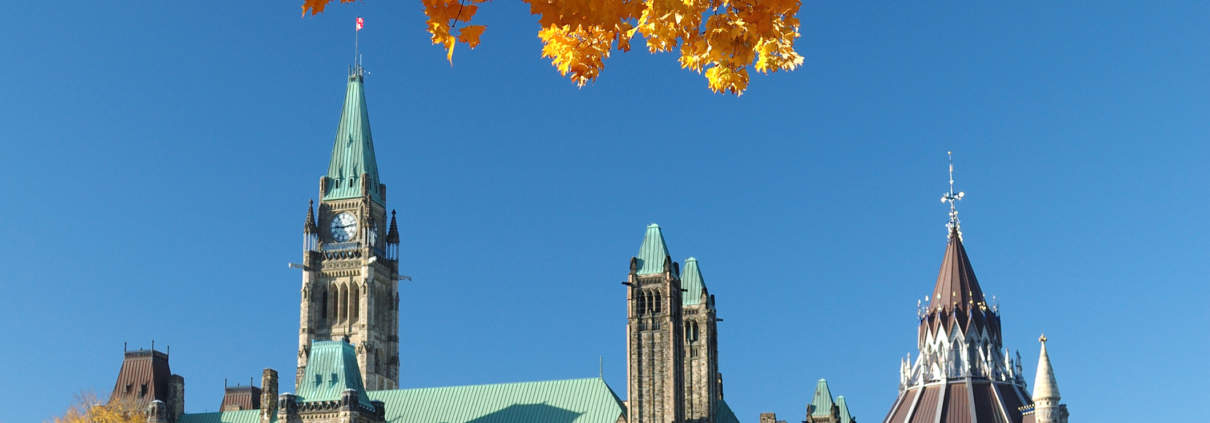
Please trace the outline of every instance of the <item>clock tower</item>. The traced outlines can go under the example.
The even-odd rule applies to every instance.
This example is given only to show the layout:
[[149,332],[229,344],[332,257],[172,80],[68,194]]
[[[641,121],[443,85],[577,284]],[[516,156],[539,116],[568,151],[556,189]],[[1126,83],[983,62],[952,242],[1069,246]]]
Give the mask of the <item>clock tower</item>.
[[387,223],[386,188],[379,178],[363,87],[363,70],[358,66],[350,70],[342,113],[331,153],[329,168],[319,182],[319,204],[308,207],[304,230],[298,361],[296,386],[303,377],[313,341],[346,340],[353,345],[358,365],[362,371],[365,388],[369,390],[395,389],[398,385],[398,233],[393,210]]

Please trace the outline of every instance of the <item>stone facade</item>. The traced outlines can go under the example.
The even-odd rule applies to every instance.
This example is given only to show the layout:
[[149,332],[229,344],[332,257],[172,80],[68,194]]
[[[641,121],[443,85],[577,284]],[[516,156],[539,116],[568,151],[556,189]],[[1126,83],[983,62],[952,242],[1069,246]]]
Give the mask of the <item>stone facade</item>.
[[368,407],[358,402],[356,391],[348,390],[339,400],[331,401],[300,402],[297,396],[290,394],[283,394],[279,397],[278,406],[277,422],[286,423],[380,423],[385,422],[385,408],[381,402],[375,402]]
[[627,345],[628,423],[680,423],[684,420],[683,369],[683,324],[681,310],[681,287],[677,269],[670,257],[665,256],[663,273],[644,275],[637,274],[636,259],[631,259],[631,271],[628,278],[627,302],[628,306]]
[[713,296],[703,292],[704,301],[693,304],[682,305],[685,355],[684,360],[685,421],[691,423],[715,423],[718,401],[722,399],[722,384],[718,368],[717,319]]
[[786,423],[786,420],[778,420],[776,414],[771,412],[764,412],[759,415],[759,423]]
[[[305,252],[300,308],[300,324],[297,374],[301,379],[307,360],[311,340],[346,340],[357,346],[359,366],[364,370],[366,387],[371,390],[392,389],[398,387],[398,262],[386,254],[386,226],[375,222],[386,222],[385,208],[366,195],[362,198],[322,201],[318,208],[317,243]],[[330,228],[341,225],[333,219],[346,213],[354,215],[358,226],[355,236],[339,242]]]

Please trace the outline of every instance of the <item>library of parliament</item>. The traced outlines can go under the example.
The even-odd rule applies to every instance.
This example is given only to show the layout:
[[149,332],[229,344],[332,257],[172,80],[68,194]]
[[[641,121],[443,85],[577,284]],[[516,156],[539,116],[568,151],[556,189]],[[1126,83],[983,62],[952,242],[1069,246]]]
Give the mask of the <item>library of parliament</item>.
[[[291,394],[278,386],[278,371],[265,368],[260,386],[229,387],[214,396],[219,412],[189,413],[184,404],[185,377],[171,373],[168,355],[153,348],[125,352],[109,402],[128,401],[145,410],[148,423],[736,423],[740,420],[726,403],[718,353],[717,309],[696,259],[673,260],[659,225],[648,224],[635,256],[630,258],[625,285],[627,373],[625,391],[616,390],[600,377],[497,384],[399,389],[399,232],[394,211],[387,208],[388,188],[381,180],[374,150],[361,67],[351,69],[327,172],[319,179],[318,202],[308,205],[304,222],[296,380]],[[1043,336],[1032,392],[1028,391],[1019,355],[1014,356],[1003,346],[999,308],[986,303],[963,244],[954,204],[963,194],[954,192],[951,177],[949,238],[932,296],[919,311],[917,355],[901,360],[898,396],[883,418],[883,423],[965,422],[978,423],[1066,423],[1068,412],[1061,400]],[[844,396],[833,397],[826,380],[820,379],[803,415],[793,417],[806,423],[856,423]],[[742,419],[762,423],[785,423],[771,412]]]

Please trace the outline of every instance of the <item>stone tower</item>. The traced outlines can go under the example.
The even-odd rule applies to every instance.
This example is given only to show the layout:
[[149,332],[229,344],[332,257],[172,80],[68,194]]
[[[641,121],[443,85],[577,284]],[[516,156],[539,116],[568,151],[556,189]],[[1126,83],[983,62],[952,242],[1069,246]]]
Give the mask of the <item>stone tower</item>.
[[713,294],[709,294],[703,279],[697,259],[691,257],[685,260],[681,275],[682,293],[682,307],[684,334],[684,371],[685,421],[691,423],[715,423],[717,419],[716,415],[717,405],[722,396],[718,365],[717,318]]
[[1024,418],[1025,422],[1040,423],[1067,423],[1069,414],[1066,405],[1061,403],[1061,398],[1046,346],[1047,339],[1044,335],[1039,338],[1041,349],[1034,384],[1034,389],[1032,397],[1033,402],[1032,409],[1026,409]]
[[297,379],[302,380],[313,340],[346,340],[354,346],[357,363],[364,376],[364,386],[371,390],[393,389],[398,386],[398,238],[393,211],[387,231],[386,188],[379,178],[363,87],[363,70],[355,66],[348,75],[346,95],[327,174],[320,178],[318,211],[309,206],[304,227],[304,257],[301,293]]
[[627,363],[628,423],[680,423],[684,421],[684,390],[683,386],[684,356],[681,283],[678,266],[671,260],[659,226],[651,223],[647,228],[638,256],[631,258],[627,286]]
[[826,379],[818,379],[817,386],[812,401],[807,407],[806,418],[805,423],[856,423],[856,419],[851,414],[844,396],[838,396],[834,402]]

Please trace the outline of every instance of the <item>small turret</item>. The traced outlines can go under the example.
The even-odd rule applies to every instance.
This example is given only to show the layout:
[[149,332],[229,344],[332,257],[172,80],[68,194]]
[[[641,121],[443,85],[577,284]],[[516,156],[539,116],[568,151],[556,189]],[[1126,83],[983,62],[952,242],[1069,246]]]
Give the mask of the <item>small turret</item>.
[[1038,339],[1041,344],[1037,370],[1035,378],[1032,399],[1034,403],[1032,413],[1034,423],[1066,423],[1068,419],[1068,411],[1066,405],[1060,402],[1061,398],[1054,373],[1046,346],[1047,339],[1044,334]]
[[310,199],[304,225],[303,247],[304,251],[311,251],[315,250],[317,246],[318,234],[317,226],[315,221],[314,208],[314,201]]
[[386,239],[387,247],[386,251],[388,256],[387,258],[394,261],[398,261],[398,250],[400,239],[396,219],[396,211],[392,209],[388,233]]

